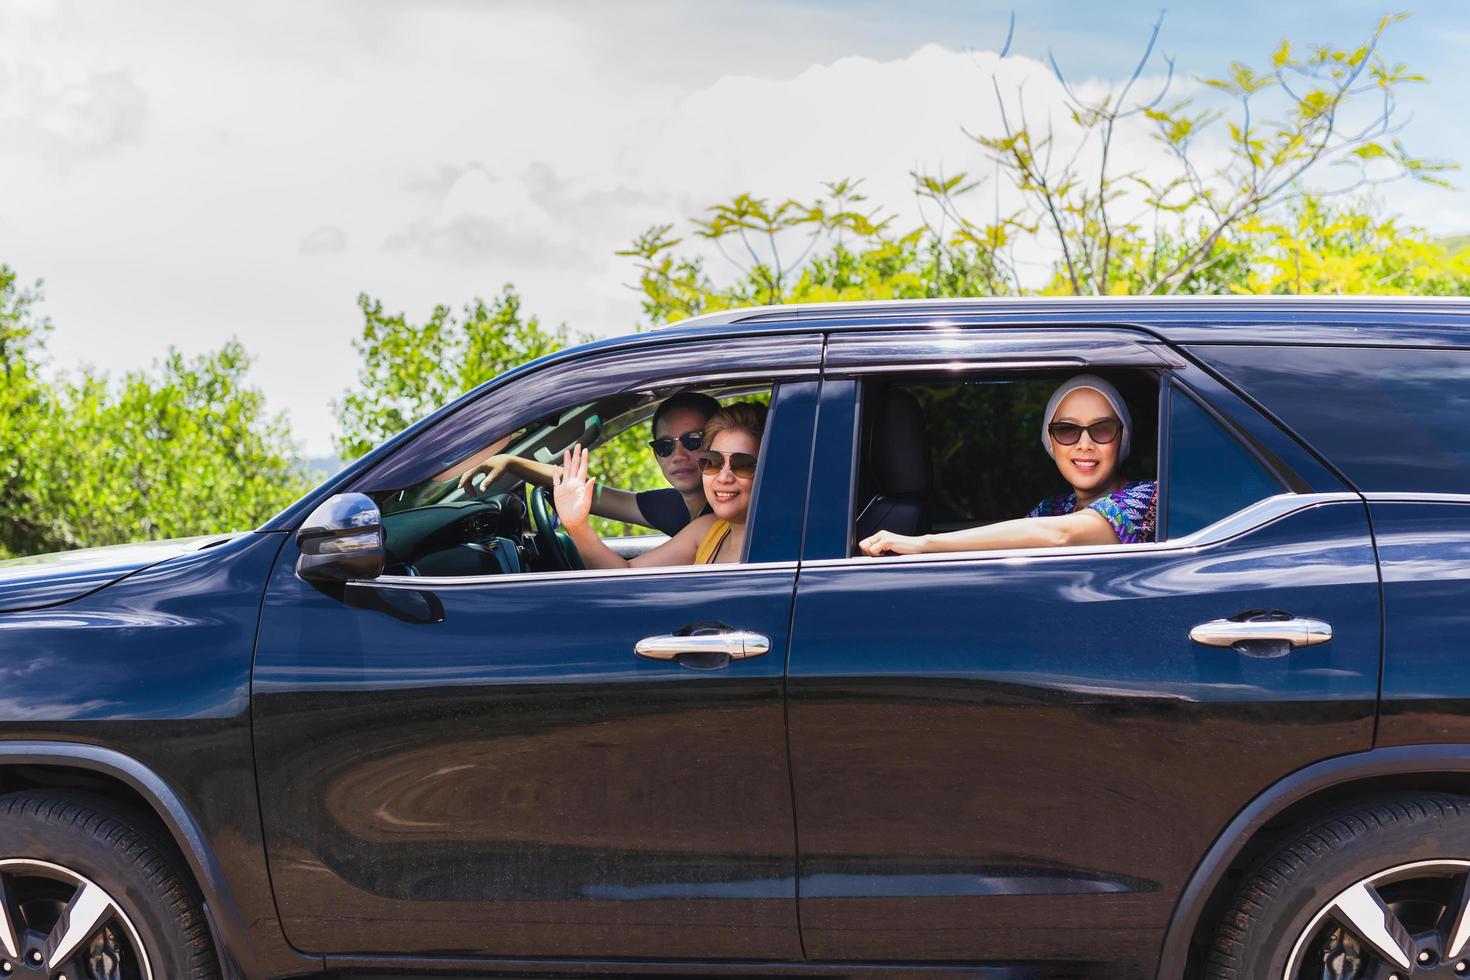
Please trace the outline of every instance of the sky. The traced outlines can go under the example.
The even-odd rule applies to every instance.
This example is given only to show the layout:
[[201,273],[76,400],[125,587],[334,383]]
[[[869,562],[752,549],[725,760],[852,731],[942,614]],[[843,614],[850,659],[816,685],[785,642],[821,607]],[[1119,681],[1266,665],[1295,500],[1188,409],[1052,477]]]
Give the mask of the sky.
[[[170,345],[195,355],[238,337],[257,359],[250,375],[273,411],[285,412],[306,456],[331,453],[332,402],[356,382],[359,292],[420,321],[439,303],[456,306],[514,283],[531,313],[586,333],[623,333],[640,320],[631,264],[613,253],[650,225],[686,220],[736,193],[812,197],[824,180],[862,176],[871,201],[916,222],[909,171],[984,170],[981,152],[964,132],[993,132],[998,119],[990,78],[1023,92],[1032,113],[1061,112],[1062,93],[1045,60],[1050,55],[1083,91],[1099,91],[1130,74],[1161,8],[1137,2],[942,3],[937,0],[625,0],[619,3],[440,0],[224,0],[195,4],[113,0],[0,0],[0,259],[28,283],[43,279],[51,366],[62,372],[84,364],[113,373],[150,366]],[[1280,40],[1356,43],[1390,7],[1353,0],[1293,4],[1243,0],[1168,6],[1157,51],[1176,60],[1175,94],[1197,93],[1196,74],[1221,72],[1232,59],[1263,61]],[[1403,140],[1415,154],[1470,163],[1470,128],[1463,125],[1462,93],[1470,89],[1470,3],[1436,0],[1390,31],[1383,53],[1429,74],[1431,83],[1405,93]],[[1470,196],[1397,184],[1378,191],[1379,205],[1436,234],[1470,233]],[[1147,169],[1160,161],[1137,123],[1121,134],[1119,166]],[[1156,56],[1141,85],[1161,82],[1164,62]],[[999,59],[1014,9],[1017,24],[1007,58]]]

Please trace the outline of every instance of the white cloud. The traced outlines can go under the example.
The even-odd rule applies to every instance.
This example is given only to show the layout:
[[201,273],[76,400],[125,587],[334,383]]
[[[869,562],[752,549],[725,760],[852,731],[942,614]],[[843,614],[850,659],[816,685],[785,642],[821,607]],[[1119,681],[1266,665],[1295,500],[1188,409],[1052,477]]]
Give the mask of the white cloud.
[[140,141],[148,114],[147,99],[127,69],[57,72],[42,64],[29,63],[17,65],[0,65],[0,145],[10,152],[34,152],[52,166],[67,169]]
[[347,246],[346,234],[337,226],[324,226],[315,229],[303,238],[300,247],[300,254],[310,256],[334,254],[344,251]]

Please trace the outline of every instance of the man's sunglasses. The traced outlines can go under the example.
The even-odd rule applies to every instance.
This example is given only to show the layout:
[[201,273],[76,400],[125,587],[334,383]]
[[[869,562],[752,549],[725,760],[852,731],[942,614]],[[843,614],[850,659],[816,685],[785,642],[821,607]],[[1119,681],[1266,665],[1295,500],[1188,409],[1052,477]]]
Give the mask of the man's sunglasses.
[[[648,443],[655,455],[661,458],[666,458],[672,455],[675,450],[676,438],[667,436],[654,439]],[[677,442],[683,445],[686,450],[692,453],[700,449],[704,434],[702,429],[686,432],[677,437]]]
[[758,460],[756,456],[741,452],[727,453],[711,450],[704,450],[695,456],[696,465],[701,474],[713,472],[718,474],[727,464],[736,477],[747,479],[754,478]]
[[1083,431],[1087,432],[1093,442],[1099,444],[1107,444],[1116,440],[1122,429],[1121,421],[1115,418],[1108,418],[1097,421],[1085,426],[1070,422],[1053,422],[1048,427],[1049,434],[1058,444],[1070,446],[1079,442]]

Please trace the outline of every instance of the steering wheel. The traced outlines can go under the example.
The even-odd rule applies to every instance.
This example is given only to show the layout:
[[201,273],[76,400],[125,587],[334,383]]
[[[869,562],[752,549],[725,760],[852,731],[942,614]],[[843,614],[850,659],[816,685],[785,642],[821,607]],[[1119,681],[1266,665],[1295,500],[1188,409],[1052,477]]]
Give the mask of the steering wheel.
[[544,487],[533,487],[529,499],[530,511],[533,524],[537,553],[550,566],[549,570],[580,570],[585,567],[575,546],[570,537],[561,525],[557,516],[551,491]]

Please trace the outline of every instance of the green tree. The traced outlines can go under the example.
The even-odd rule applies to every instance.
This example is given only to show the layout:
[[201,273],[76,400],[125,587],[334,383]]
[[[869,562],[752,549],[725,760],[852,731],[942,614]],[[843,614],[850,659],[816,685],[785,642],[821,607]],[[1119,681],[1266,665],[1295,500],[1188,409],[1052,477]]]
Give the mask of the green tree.
[[[362,335],[353,342],[361,360],[358,385],[334,405],[340,428],[335,445],[344,458],[355,458],[437,408],[490,379],[528,361],[590,338],[572,335],[565,326],[546,328],[537,316],[525,314],[519,294],[509,285],[491,303],[477,297],[456,312],[447,306],[436,306],[426,322],[414,325],[403,313],[388,314],[379,300],[362,294],[357,301],[364,317]],[[662,478],[639,432],[633,431],[612,440],[597,453],[598,478],[608,485],[637,488],[661,485]],[[625,527],[607,522],[598,524],[600,533],[629,533]]]
[[[676,236],[672,223],[651,227],[620,253],[634,260],[645,318],[654,325],[732,306],[835,300],[1043,294],[1221,293],[1239,291],[1464,291],[1467,268],[1420,232],[1377,217],[1361,196],[1366,189],[1395,179],[1440,184],[1453,165],[1414,157],[1397,140],[1400,90],[1425,78],[1381,55],[1382,38],[1400,17],[1387,16],[1355,47],[1279,45],[1263,67],[1234,62],[1224,74],[1197,79],[1213,101],[1168,98],[1169,80],[1153,92],[1138,94],[1162,26],[1156,22],[1138,64],[1126,82],[1096,97],[1080,97],[1053,62],[1069,110],[1061,129],[1031,124],[1021,92],[1008,97],[992,79],[1001,122],[999,132],[972,135],[987,164],[1023,204],[1016,212],[975,219],[968,202],[984,181],[967,174],[912,174],[920,221],[916,228],[896,229],[897,217],[867,208],[857,180],[837,180],[812,200],[773,200],[741,195],[712,206],[690,222],[691,236]],[[1148,125],[1173,168],[1163,175],[1118,170],[1116,141],[1123,122]],[[1021,245],[1052,255],[1051,276],[1023,283],[1014,254]],[[1197,161],[1195,148],[1206,141],[1226,149],[1208,168]],[[709,250],[735,272],[719,278],[705,266]]]
[[40,299],[39,284],[32,289],[19,286],[14,271],[0,264],[0,375],[0,446],[7,447],[0,455],[0,557],[29,552],[32,542],[43,538],[39,529],[45,518],[35,485],[38,472],[44,465],[41,449],[47,445],[41,435],[47,407],[45,389],[39,377],[39,360],[50,324],[36,313],[35,306]]
[[565,326],[547,330],[535,316],[523,316],[520,296],[509,285],[490,304],[477,297],[457,314],[450,307],[437,305],[426,322],[412,325],[403,313],[387,314],[380,300],[362,294],[357,301],[363,316],[362,335],[352,343],[361,360],[357,386],[334,405],[340,428],[334,444],[343,459],[354,459],[422,417],[483,382],[518,365],[567,346],[571,339]]
[[36,444],[48,447],[43,466],[30,473],[27,496],[36,504],[29,526],[5,524],[23,534],[5,547],[21,553],[242,530],[256,526],[309,488],[310,481],[298,464],[283,418],[267,416],[262,393],[245,382],[250,359],[234,340],[215,352],[190,359],[171,349],[154,370],[129,372],[116,382],[90,371],[48,387],[35,428]]
[[13,271],[0,266],[0,365],[5,375],[0,391],[0,443],[10,448],[0,459],[0,553],[20,555],[146,539],[211,533],[253,528],[308,489],[283,418],[267,416],[262,394],[245,382],[250,359],[237,341],[191,361],[172,349],[154,371],[132,371],[116,382],[89,370],[72,379],[46,377],[41,364],[49,322],[38,314],[39,289],[19,289]]

